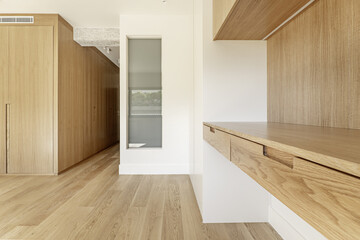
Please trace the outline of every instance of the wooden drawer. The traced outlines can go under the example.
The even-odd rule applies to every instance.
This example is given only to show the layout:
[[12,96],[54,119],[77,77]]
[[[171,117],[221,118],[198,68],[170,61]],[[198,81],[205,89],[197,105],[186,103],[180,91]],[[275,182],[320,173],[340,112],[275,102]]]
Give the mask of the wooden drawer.
[[212,146],[216,149],[228,159],[230,160],[230,135],[226,133],[210,127],[204,125],[203,128],[203,134],[204,140],[205,140]]
[[360,179],[355,177],[291,155],[235,136],[231,136],[231,161],[256,181],[287,206],[329,239],[360,239]]

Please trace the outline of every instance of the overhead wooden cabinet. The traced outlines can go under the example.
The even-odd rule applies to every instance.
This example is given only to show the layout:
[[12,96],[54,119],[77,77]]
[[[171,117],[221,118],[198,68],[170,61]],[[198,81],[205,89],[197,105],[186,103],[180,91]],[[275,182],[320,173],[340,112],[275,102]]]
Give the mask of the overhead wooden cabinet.
[[261,40],[263,39],[284,22],[305,6],[312,1],[308,0],[262,0],[258,1],[252,0],[213,0],[213,32],[214,40]]
[[[118,68],[97,50],[93,48],[83,48],[72,40],[72,27],[57,14],[52,15],[34,15],[34,23],[1,23],[0,28],[0,156],[0,174],[44,174],[49,175],[58,173],[99,151],[117,142],[116,108],[114,111],[117,97]],[[89,53],[94,55],[91,74],[86,74]],[[88,90],[98,94],[94,101],[87,105],[90,100],[86,94]],[[92,132],[94,145],[87,145],[89,136],[85,134],[85,130]],[[104,120],[94,125],[94,120],[100,112]],[[93,118],[88,119],[84,116],[88,109],[92,112]],[[90,81],[97,84],[89,84]],[[85,152],[85,148],[91,149]],[[91,130],[86,128],[92,126]]]

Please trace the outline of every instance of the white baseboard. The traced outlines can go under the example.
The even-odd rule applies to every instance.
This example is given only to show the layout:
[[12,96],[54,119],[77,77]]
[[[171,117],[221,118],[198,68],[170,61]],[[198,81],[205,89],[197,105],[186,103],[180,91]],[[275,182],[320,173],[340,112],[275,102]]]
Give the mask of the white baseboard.
[[274,197],[272,195],[271,199],[271,203],[269,207],[269,222],[273,227],[280,235],[284,240],[328,240],[323,235],[306,222],[282,203]]
[[120,164],[119,167],[119,174],[122,175],[152,175],[183,174],[189,174],[189,166],[187,165],[152,165],[132,164]]
[[279,234],[284,240],[305,240],[302,236],[302,235],[298,233],[292,225],[288,222],[270,206],[269,209],[269,222],[272,226]]

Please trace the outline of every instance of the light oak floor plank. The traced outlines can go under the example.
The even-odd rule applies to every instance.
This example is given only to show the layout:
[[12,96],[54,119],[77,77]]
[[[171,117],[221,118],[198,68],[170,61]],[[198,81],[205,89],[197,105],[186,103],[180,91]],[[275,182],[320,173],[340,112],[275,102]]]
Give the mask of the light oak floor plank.
[[198,208],[189,177],[185,175],[158,175],[154,176],[128,175],[118,176],[119,157],[118,146],[114,146],[99,153],[71,169],[57,176],[0,176],[0,239],[48,239],[55,240],[59,239],[88,240],[108,239],[129,240],[141,240],[145,239],[158,240],[162,239],[169,240],[175,239],[196,240],[208,239],[229,240],[237,239],[242,240],[281,239],[271,226],[265,223],[227,224],[203,224],[200,212]]

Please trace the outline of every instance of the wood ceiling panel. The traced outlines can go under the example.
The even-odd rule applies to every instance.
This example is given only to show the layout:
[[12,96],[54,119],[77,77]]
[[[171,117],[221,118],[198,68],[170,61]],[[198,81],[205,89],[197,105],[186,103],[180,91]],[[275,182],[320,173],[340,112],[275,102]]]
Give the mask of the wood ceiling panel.
[[[224,9],[230,9],[228,14],[220,28],[219,28],[219,19],[215,16],[222,16],[225,14],[217,12],[223,12],[224,8],[219,7],[219,2],[229,3],[227,1],[221,0],[214,0],[214,40],[262,40],[269,34],[307,4],[310,0],[237,0],[232,8],[227,7]],[[217,31],[216,27],[220,29]]]

